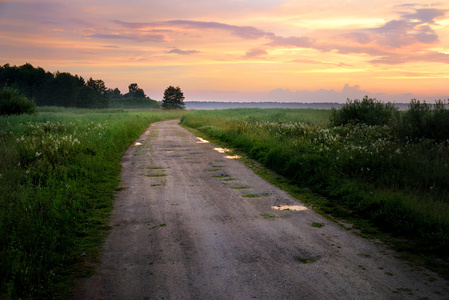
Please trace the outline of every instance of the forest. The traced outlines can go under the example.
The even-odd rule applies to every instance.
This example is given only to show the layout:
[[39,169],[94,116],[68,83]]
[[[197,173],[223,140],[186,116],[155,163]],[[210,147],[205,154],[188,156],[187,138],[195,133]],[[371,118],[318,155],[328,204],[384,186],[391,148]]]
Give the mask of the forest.
[[67,72],[56,72],[52,73],[40,67],[33,67],[31,64],[27,63],[21,66],[13,66],[6,64],[0,67],[0,89],[9,88],[18,90],[24,96],[34,101],[37,106],[54,106],[67,107],[90,108],[107,108],[111,106],[111,100],[124,99],[149,99],[141,88],[135,82],[129,85],[129,92],[123,95],[118,88],[113,89],[107,88],[103,80],[90,78],[86,80],[82,77],[77,75],[73,75]]

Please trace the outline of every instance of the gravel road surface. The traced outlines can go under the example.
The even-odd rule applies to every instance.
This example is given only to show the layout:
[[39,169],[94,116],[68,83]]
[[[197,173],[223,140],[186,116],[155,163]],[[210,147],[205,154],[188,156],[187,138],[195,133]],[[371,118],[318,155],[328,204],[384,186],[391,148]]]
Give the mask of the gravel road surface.
[[116,195],[115,207],[111,220],[111,231],[104,244],[102,258],[95,275],[82,280],[74,298],[83,299],[424,299],[449,299],[449,288],[447,282],[428,270],[415,268],[394,257],[395,253],[380,243],[362,238],[315,213],[284,192],[261,179],[234,157],[204,140],[198,138],[178,125],[178,120],[153,123],[123,157],[122,188]]

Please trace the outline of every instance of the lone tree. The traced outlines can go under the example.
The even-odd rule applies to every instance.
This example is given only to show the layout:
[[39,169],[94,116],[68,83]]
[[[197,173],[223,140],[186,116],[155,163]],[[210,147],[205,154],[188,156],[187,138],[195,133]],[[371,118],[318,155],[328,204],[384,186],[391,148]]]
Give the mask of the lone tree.
[[165,109],[173,109],[180,110],[185,109],[184,99],[185,99],[184,95],[179,86],[177,87],[170,86],[165,90],[164,95],[162,102],[162,108]]

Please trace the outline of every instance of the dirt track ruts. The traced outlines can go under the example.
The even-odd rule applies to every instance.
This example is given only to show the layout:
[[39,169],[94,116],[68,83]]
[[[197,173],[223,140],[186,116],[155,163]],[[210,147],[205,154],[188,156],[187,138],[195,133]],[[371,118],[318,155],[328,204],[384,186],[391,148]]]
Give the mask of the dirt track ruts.
[[[301,203],[284,192],[262,180],[240,162],[219,151],[211,144],[199,139],[178,125],[178,120],[153,123],[123,157],[122,188],[117,194],[111,222],[111,232],[104,244],[102,258],[95,275],[82,281],[74,299],[419,299],[425,297],[432,299],[449,299],[448,283],[430,271],[416,269],[393,257],[394,252],[379,243],[359,237],[308,209],[294,210],[277,210],[272,207],[295,204],[301,209]],[[313,222],[322,223],[324,227],[312,227]]]

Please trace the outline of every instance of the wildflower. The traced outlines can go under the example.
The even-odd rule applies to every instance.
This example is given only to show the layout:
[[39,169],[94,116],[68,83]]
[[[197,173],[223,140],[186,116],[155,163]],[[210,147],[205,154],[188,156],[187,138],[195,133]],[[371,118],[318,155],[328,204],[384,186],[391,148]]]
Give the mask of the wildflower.
[[43,153],[36,152],[36,157],[38,157]]

